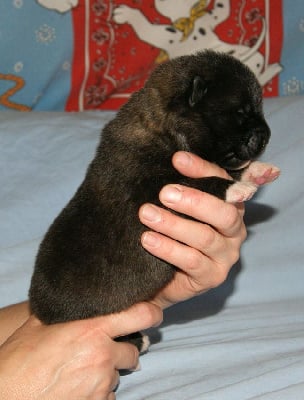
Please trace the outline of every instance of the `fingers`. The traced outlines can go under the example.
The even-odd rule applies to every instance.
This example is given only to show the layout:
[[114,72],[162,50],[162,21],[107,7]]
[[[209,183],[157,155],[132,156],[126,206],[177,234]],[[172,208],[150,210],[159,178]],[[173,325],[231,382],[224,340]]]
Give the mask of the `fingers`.
[[116,348],[115,353],[113,357],[114,368],[117,370],[128,370],[135,371],[140,369],[139,362],[139,352],[135,345],[131,344],[127,342],[115,342],[114,344]]
[[101,329],[108,334],[112,338],[123,336],[158,325],[162,322],[163,314],[159,307],[149,303],[140,303],[133,306],[127,310],[119,313],[109,315],[96,318],[96,322],[100,319],[101,325]]
[[[160,214],[162,214],[162,219],[158,227],[150,223],[151,227],[165,235],[167,237],[161,237],[161,235],[151,232],[145,232],[142,238],[144,247],[151,246],[153,252],[161,250],[157,248],[163,246],[167,246],[167,251],[171,248],[173,244],[170,245],[167,236],[171,238],[178,242],[175,250],[171,252],[178,261],[180,256],[184,255],[185,252],[193,254],[193,249],[198,250],[208,257],[217,260],[227,245],[225,237],[219,233],[209,225],[203,224],[174,215],[168,211],[164,210],[160,210]],[[192,249],[179,245],[182,243],[192,248]],[[177,266],[178,264],[172,263]]]
[[156,256],[161,258],[165,261],[169,263],[174,265],[180,269],[189,271],[196,267],[194,266],[205,262],[209,262],[208,257],[207,257],[199,251],[170,238],[162,235],[156,232],[147,232],[143,234],[142,241],[144,247],[151,253]]
[[172,159],[173,164],[176,169],[181,173],[186,176],[194,178],[200,178],[210,176],[218,176],[224,178],[230,178],[226,171],[218,166],[207,161],[202,159],[194,154],[186,152],[180,152],[175,153]]
[[[160,191],[160,199],[163,204],[169,208],[182,214],[185,214],[195,219],[213,227],[224,236],[231,237],[238,233],[243,223],[242,217],[244,213],[244,209],[242,205],[238,208],[231,204],[228,204],[215,197],[197,190],[179,185],[167,185]],[[171,232],[177,240],[182,239],[177,235],[181,234],[187,238],[184,232],[187,228],[190,235],[195,236],[201,233],[200,230],[203,224],[197,225],[197,228],[192,231],[195,225],[184,219],[180,219],[175,215],[159,207],[145,203],[139,210],[139,215],[141,222],[153,229],[171,236]]]
[[[88,376],[83,376],[79,379],[81,387],[85,385],[87,380],[93,378],[93,381],[95,381],[95,385],[92,385],[90,392],[86,396],[80,397],[84,399],[99,400],[109,400],[116,399],[115,391],[119,385],[120,379],[119,371],[113,368],[112,364],[109,370],[105,370],[104,368],[91,370],[86,371],[88,375],[91,372],[88,379]],[[74,398],[80,398],[79,393],[75,393]],[[82,380],[86,380],[83,383]],[[71,398],[72,392],[69,398]]]
[[138,212],[141,222],[153,230],[144,233],[142,237],[142,244],[145,249],[155,256],[177,267],[178,271],[172,283],[166,287],[156,303],[164,307],[178,301],[184,300],[188,298],[217,286],[224,282],[232,266],[239,258],[241,243],[246,239],[246,229],[243,221],[244,207],[241,203],[238,208],[208,194],[191,188],[178,185],[167,185],[160,191],[160,200],[167,207],[179,213],[187,215],[196,220],[187,219],[180,215],[173,214],[168,210],[149,204],[143,205]]
[[217,198],[201,191],[179,185],[166,185],[161,191],[159,196],[162,203],[166,206],[176,211],[190,216],[207,224],[211,225],[225,236],[233,236],[239,229],[239,225],[241,221],[239,217],[238,210],[234,205],[228,204]]
[[229,271],[232,264],[236,260],[225,261],[225,264],[216,263],[202,252],[155,232],[150,232],[153,237],[154,243],[147,245],[143,235],[143,246],[153,255],[164,260],[178,268],[173,281],[162,290],[155,299],[155,303],[165,308],[177,302],[182,301],[202,293],[223,283],[227,277]]
[[[197,221],[186,219],[154,205],[146,204],[141,207],[139,214],[141,222],[156,232],[146,232],[142,237],[142,243],[145,248],[154,255],[163,259],[182,269],[181,263],[185,263],[185,257],[191,258],[191,265],[197,257],[204,258],[210,258],[221,264],[233,264],[238,260],[241,243],[246,239],[246,231],[242,216],[244,210],[238,210],[234,205],[228,204],[210,195],[197,190],[177,185],[169,185],[161,190],[160,198],[164,205],[181,213],[194,217]],[[201,254],[197,255],[194,250],[198,250]]]

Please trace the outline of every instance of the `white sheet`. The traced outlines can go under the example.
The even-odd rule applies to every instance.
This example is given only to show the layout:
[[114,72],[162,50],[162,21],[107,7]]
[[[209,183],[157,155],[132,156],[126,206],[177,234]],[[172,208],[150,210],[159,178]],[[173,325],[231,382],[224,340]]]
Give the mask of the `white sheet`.
[[[272,129],[272,138],[263,159],[281,166],[282,175],[278,181],[260,191],[247,206],[246,219],[250,236],[243,247],[241,260],[234,268],[228,281],[221,287],[207,294],[171,308],[165,312],[165,321],[161,327],[150,331],[153,343],[149,353],[141,358],[142,370],[122,377],[118,395],[121,400],[165,399],[226,400],[300,400],[304,398],[304,292],[303,231],[304,213],[303,165],[304,147],[303,123],[304,97],[265,100],[266,117]],[[102,112],[78,114],[50,113],[35,113],[23,114],[2,112],[0,119],[0,306],[26,299],[35,254],[41,238],[50,223],[74,192],[83,177],[88,162],[92,159],[102,125],[114,114]]]

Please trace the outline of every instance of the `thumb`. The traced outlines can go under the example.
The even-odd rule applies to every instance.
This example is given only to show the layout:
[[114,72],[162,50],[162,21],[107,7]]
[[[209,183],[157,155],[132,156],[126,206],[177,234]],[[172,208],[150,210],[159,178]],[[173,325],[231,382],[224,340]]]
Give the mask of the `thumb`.
[[215,164],[209,162],[189,152],[179,151],[174,154],[172,160],[173,166],[182,174],[189,177],[194,178],[201,178],[211,176],[216,176],[227,179],[231,179],[225,170],[221,168]]
[[100,323],[100,328],[109,336],[113,338],[126,335],[158,325],[162,322],[163,318],[163,314],[161,309],[157,306],[153,304],[147,302],[143,302],[134,305],[128,309],[121,312],[104,316],[98,317],[96,319],[97,324]]

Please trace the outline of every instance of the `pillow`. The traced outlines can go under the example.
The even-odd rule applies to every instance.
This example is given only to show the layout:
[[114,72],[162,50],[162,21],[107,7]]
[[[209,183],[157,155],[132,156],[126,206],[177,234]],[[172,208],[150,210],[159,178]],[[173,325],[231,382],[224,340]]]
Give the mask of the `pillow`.
[[140,88],[156,65],[170,58],[208,48],[228,53],[240,59],[254,71],[263,87],[265,97],[272,96],[302,94],[304,90],[303,74],[304,26],[304,13],[303,0],[242,0],[144,0],[13,0],[0,3],[0,49],[5,56],[0,60],[0,109],[81,111],[88,109],[116,109],[124,103],[133,91]]

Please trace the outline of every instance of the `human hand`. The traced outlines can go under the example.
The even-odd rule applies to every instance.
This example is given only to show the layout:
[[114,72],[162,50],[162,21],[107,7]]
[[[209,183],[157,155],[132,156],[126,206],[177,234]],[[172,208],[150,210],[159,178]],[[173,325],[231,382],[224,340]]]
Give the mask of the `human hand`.
[[133,370],[137,368],[139,354],[136,347],[126,342],[115,342],[113,338],[126,335],[162,322],[162,311],[157,307],[148,303],[140,303],[121,313],[89,319],[45,326],[39,320],[32,316],[0,347],[0,398],[12,400],[30,400],[34,399],[45,400],[66,400],[70,399],[111,400],[115,399],[114,391],[119,381],[118,369],[129,369]]
[[[159,197],[163,205],[177,212],[193,217],[195,221],[184,218],[169,211],[151,204],[144,204],[139,212],[140,221],[154,231],[145,232],[142,236],[142,244],[145,249],[155,256],[175,265],[178,269],[173,280],[162,290],[152,302],[164,308],[177,302],[185,300],[217,286],[224,282],[231,268],[239,258],[241,245],[246,237],[246,229],[243,221],[244,203],[229,204],[209,194],[188,187],[172,184],[164,187],[161,191]],[[192,154],[178,151],[173,157],[173,165],[181,174],[194,178],[216,176],[231,179],[223,169]]]

